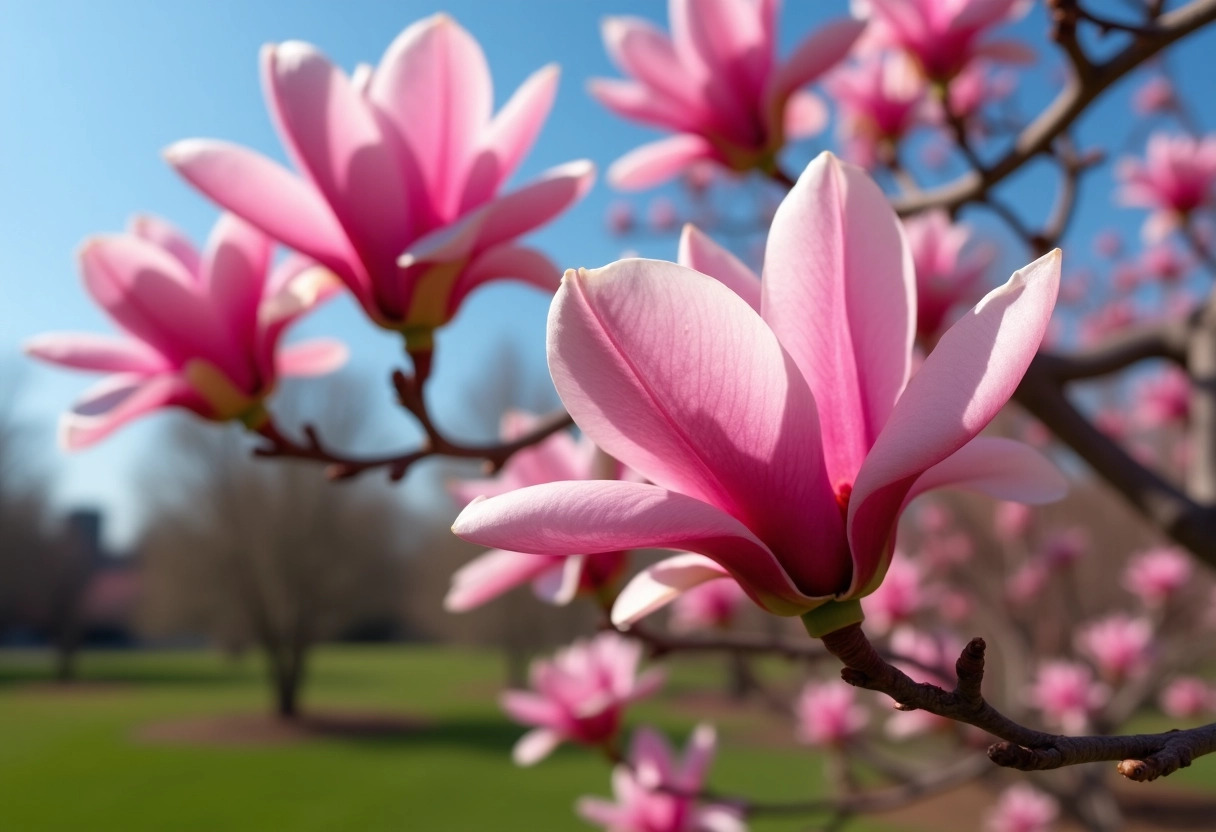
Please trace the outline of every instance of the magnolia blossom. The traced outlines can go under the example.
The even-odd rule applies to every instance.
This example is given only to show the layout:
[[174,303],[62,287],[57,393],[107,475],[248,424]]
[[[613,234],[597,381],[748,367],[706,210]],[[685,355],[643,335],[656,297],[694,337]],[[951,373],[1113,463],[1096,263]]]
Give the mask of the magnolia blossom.
[[1193,571],[1193,565],[1189,555],[1182,548],[1169,546],[1154,548],[1134,556],[1127,565],[1122,576],[1122,586],[1136,596],[1148,607],[1155,608],[1163,606],[1175,597],[1190,581]]
[[1009,501],[1003,501],[997,505],[994,517],[994,530],[1001,541],[1008,543],[1025,537],[1031,526],[1033,519],[1033,510],[1025,504]]
[[264,89],[276,128],[300,176],[252,150],[221,141],[190,139],[171,146],[165,156],[183,176],[206,195],[286,245],[316,260],[341,278],[373,322],[403,333],[415,357],[430,355],[433,329],[449,321],[470,291],[493,279],[515,278],[552,291],[561,274],[540,251],[517,244],[516,238],[554,219],[587,191],[595,174],[590,161],[574,162],[548,171],[532,183],[505,195],[500,192],[532,145],[557,94],[558,70],[551,64],[532,75],[494,116],[492,83],[485,58],[477,42],[450,17],[440,14],[413,24],[396,38],[376,68],[362,66],[350,78],[312,45],[295,41],[265,46],[260,57]]
[[1042,711],[1048,722],[1061,728],[1065,733],[1075,734],[1084,733],[1092,715],[1106,704],[1109,698],[1109,689],[1101,683],[1094,681],[1090,668],[1078,663],[1058,660],[1048,662],[1041,666],[1029,693],[1029,698],[1032,706]]
[[891,53],[877,53],[847,65],[832,74],[825,84],[840,110],[839,133],[848,157],[859,164],[871,167],[894,160],[896,146],[914,127],[925,120],[926,87],[924,82],[911,68],[907,59],[900,55]]
[[1187,136],[1173,136],[1163,133],[1154,133],[1148,140],[1145,159],[1124,158],[1116,165],[1116,176],[1122,183],[1117,193],[1117,199],[1122,205],[1149,209],[1153,211],[1143,227],[1144,237],[1151,242],[1160,241],[1198,209],[1210,206],[1213,186],[1216,181],[1216,135],[1199,139]]
[[634,578],[613,605],[613,621],[626,626],[700,583],[730,575],[760,606],[779,615],[802,615],[811,633],[823,633],[861,619],[857,599],[877,588],[890,560],[896,524],[905,503],[927,489],[954,484],[1028,502],[1055,499],[1066,490],[1061,474],[1035,451],[1010,440],[975,437],[1010,397],[1042,339],[1058,287],[1059,253],[1051,253],[1015,275],[949,330],[910,381],[916,285],[910,255],[893,210],[865,173],[825,153],[811,164],[778,210],[768,242],[763,282],[703,235],[689,235],[685,249],[693,269],[662,261],[624,260],[594,271],[568,272],[551,309],[548,336],[549,364],[558,393],[577,424],[598,446],[639,473],[649,483],[569,482],[531,487],[469,504],[452,527],[459,536],[480,544],[550,555],[650,547],[691,551],[658,563]]
[[54,333],[37,336],[25,344],[26,353],[45,361],[76,369],[110,373],[60,418],[60,441],[67,449],[79,449],[96,442],[128,422],[162,407],[182,407],[210,420],[240,419],[255,427],[267,418],[261,402],[272,392],[280,375],[312,376],[331,372],[346,360],[346,347],[329,338],[278,348],[286,327],[331,293],[328,276],[294,257],[271,269],[272,242],[235,216],[224,215],[216,224],[203,254],[171,224],[152,216],[136,217],[127,233],[89,239],[78,254],[86,290],[124,332],[123,337]]
[[1169,241],[1162,241],[1144,250],[1140,258],[1139,266],[1144,276],[1155,278],[1166,283],[1174,283],[1185,277],[1196,264],[1194,260]]
[[530,678],[533,691],[505,691],[500,704],[512,719],[535,728],[523,736],[514,747],[513,758],[519,766],[536,764],[565,740],[594,746],[610,742],[617,734],[624,708],[633,701],[654,693],[664,681],[664,673],[655,667],[638,676],[638,666],[642,656],[641,645],[608,630],[589,640],[580,640],[558,651],[551,661],[537,660],[532,664]]
[[741,609],[747,602],[747,596],[741,587],[731,579],[706,582],[679,596],[672,605],[670,627],[677,632],[687,632],[709,629],[727,629],[733,624]]
[[1172,681],[1161,691],[1158,700],[1161,709],[1167,716],[1177,719],[1189,719],[1211,712],[1216,702],[1216,695],[1209,684],[1203,680],[1193,677],[1178,677]]
[[778,0],[669,0],[670,37],[648,21],[634,17],[608,17],[603,24],[603,38],[610,58],[631,80],[594,79],[589,91],[604,105],[623,117],[676,132],[674,136],[639,147],[614,163],[607,176],[616,187],[639,189],[655,185],[707,160],[730,170],[771,169],[785,142],[818,133],[827,122],[826,108],[816,96],[800,89],[844,57],[864,27],[850,18],[829,24],[801,42],[786,60],[776,60]]
[[942,83],[951,80],[975,59],[984,58],[1002,62],[1028,63],[1033,59],[1033,51],[1017,41],[984,39],[989,30],[1023,14],[1030,4],[1024,0],[852,0],[857,13],[870,15],[872,28],[867,37],[872,45],[897,47],[915,59],[926,77]]
[[881,585],[864,600],[863,607],[868,620],[867,631],[877,635],[883,635],[897,625],[908,622],[922,607],[927,599],[921,584],[922,577],[919,565],[897,554],[890,565]]
[[930,342],[941,330],[951,309],[972,299],[985,272],[995,258],[995,249],[989,245],[968,246],[974,236],[970,225],[952,223],[945,211],[932,211],[905,221],[904,226],[913,256],[917,282],[917,335]]
[[716,734],[712,726],[701,723],[694,731],[682,761],[675,760],[670,747],[662,736],[647,727],[639,728],[632,741],[627,765],[614,768],[612,780],[616,803],[597,798],[583,797],[575,808],[580,816],[610,832],[747,832],[740,810],[725,804],[700,804],[694,796],[701,791],[716,749]]
[[803,688],[795,705],[797,720],[797,737],[800,742],[817,747],[842,747],[861,732],[869,722],[869,711],[858,703],[856,688],[840,680],[832,680],[824,683],[809,682]]
[[1135,397],[1137,422],[1148,428],[1156,428],[1185,423],[1189,417],[1191,388],[1189,376],[1183,371],[1171,366],[1165,368],[1142,381],[1137,387]]
[[[454,573],[450,590],[444,600],[445,610],[464,613],[524,584],[531,583],[537,597],[548,603],[564,606],[580,594],[594,595],[611,589],[625,567],[628,553],[621,551],[563,557],[544,556],[494,549],[474,559]],[[495,478],[457,481],[448,484],[449,491],[463,506],[481,495],[502,493],[529,485],[564,480],[591,479],[621,472],[614,462],[611,471],[598,470],[597,450],[585,436],[577,440],[567,431],[561,431],[512,455]],[[500,434],[505,442],[517,439],[536,427],[539,418],[522,412],[509,412],[503,417]]]
[[1084,626],[1076,636],[1076,646],[1078,651],[1092,660],[1105,678],[1113,682],[1119,682],[1141,674],[1148,669],[1151,659],[1151,651],[1154,634],[1152,624],[1146,619],[1132,617],[1122,613],[1117,613]]
[[1060,812],[1058,802],[1052,797],[1024,783],[1016,783],[1003,792],[996,805],[986,816],[984,824],[984,832],[1051,832]]

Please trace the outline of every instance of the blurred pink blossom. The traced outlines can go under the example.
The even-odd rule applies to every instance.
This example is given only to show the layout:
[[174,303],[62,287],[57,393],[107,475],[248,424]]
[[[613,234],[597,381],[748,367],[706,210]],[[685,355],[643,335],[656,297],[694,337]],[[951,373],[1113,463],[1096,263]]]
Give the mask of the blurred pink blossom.
[[915,563],[897,551],[880,586],[863,600],[862,606],[866,616],[866,630],[875,635],[883,635],[899,624],[907,623],[921,608],[927,599],[921,585],[921,570]]
[[702,723],[694,731],[682,761],[676,761],[666,739],[648,727],[639,728],[632,739],[627,765],[616,766],[611,779],[616,802],[590,797],[580,798],[575,809],[582,818],[611,832],[747,832],[740,810],[726,804],[698,803],[694,796],[701,791],[715,753],[716,735],[713,727]]
[[848,157],[853,161],[867,167],[873,167],[888,160],[893,155],[896,146],[912,128],[923,121],[926,96],[925,84],[902,56],[890,53],[879,53],[847,65],[832,73],[824,84],[840,111],[838,131]]
[[1106,704],[1109,698],[1109,690],[1104,684],[1095,681],[1089,668],[1079,663],[1058,660],[1047,662],[1040,667],[1029,693],[1030,705],[1042,711],[1047,722],[1070,734],[1080,734],[1086,730],[1091,717]]
[[311,376],[330,372],[346,361],[346,347],[331,338],[278,347],[286,328],[332,293],[338,285],[324,272],[295,256],[271,269],[273,241],[238,218],[225,213],[214,226],[206,250],[201,254],[177,228],[154,216],[136,217],[127,233],[91,238],[77,254],[87,292],[124,333],[119,337],[53,332],[31,338],[23,347],[32,357],[66,367],[109,374],[60,418],[59,437],[62,447],[74,451],[103,439],[124,424],[160,408],[181,407],[209,420],[241,420],[254,429],[267,419],[262,400],[273,391],[280,375]]
[[1058,569],[1072,566],[1091,551],[1091,542],[1088,530],[1082,527],[1072,527],[1053,532],[1044,542],[1039,555],[1049,567]]
[[1210,713],[1216,703],[1216,695],[1210,685],[1205,681],[1195,677],[1184,676],[1173,679],[1161,692],[1157,701],[1163,713],[1174,719],[1189,719]]
[[1132,110],[1139,115],[1148,115],[1167,112],[1174,108],[1176,101],[1174,86],[1168,76],[1156,72],[1134,91],[1132,101]]
[[1185,423],[1189,414],[1191,389],[1189,378],[1185,372],[1171,365],[1142,380],[1135,390],[1136,420],[1145,427],[1156,428]]
[[1140,269],[1147,275],[1166,283],[1173,283],[1185,277],[1195,266],[1194,261],[1176,246],[1166,240],[1146,248],[1140,258]]
[[1189,582],[1193,573],[1193,564],[1187,552],[1179,547],[1165,546],[1148,550],[1131,558],[1122,574],[1122,586],[1136,596],[1149,608],[1160,608],[1175,597]]
[[973,230],[967,224],[951,222],[945,211],[932,211],[904,221],[904,226],[912,253],[917,280],[917,331],[920,338],[931,341],[940,333],[947,322],[947,314],[953,309],[974,302],[984,274],[995,258],[995,247],[985,243],[976,244]]
[[800,742],[816,747],[827,748],[837,748],[845,746],[865,728],[869,721],[869,711],[858,702],[856,688],[840,680],[831,680],[826,682],[808,682],[803,688],[794,707],[798,720],[797,737]]
[[669,0],[670,36],[640,17],[606,17],[601,30],[609,57],[630,80],[593,79],[588,89],[599,102],[625,118],[672,131],[677,135],[639,147],[612,164],[607,176],[615,187],[634,189],[650,187],[670,179],[695,164],[710,161],[731,170],[770,169],[786,141],[820,133],[827,121],[826,105],[804,87],[844,57],[864,27],[852,18],[831,22],[801,42],[783,62],[776,59],[778,3],[747,0]]
[[[930,633],[906,626],[894,629],[889,641],[889,648],[894,657],[892,663],[916,681],[930,683],[949,689],[955,684],[954,665],[963,647],[961,640],[949,633]],[[948,730],[955,724],[950,720],[922,710],[897,711],[890,716],[884,726],[884,732],[893,739],[904,740],[938,730]],[[900,657],[905,657],[911,661],[899,661]]]
[[1007,578],[1005,588],[1006,596],[1010,602],[1016,605],[1023,605],[1038,597],[1045,587],[1050,574],[1045,562],[1038,557],[1025,562],[1019,567]]
[[1114,684],[1141,675],[1148,669],[1151,659],[1151,650],[1154,634],[1152,624],[1144,618],[1134,618],[1124,613],[1116,613],[1084,626],[1076,635],[1076,647],[1078,651],[1093,661],[1104,678]]
[[551,169],[531,183],[505,195],[499,193],[535,141],[555,98],[559,72],[554,64],[535,72],[494,116],[492,83],[485,57],[477,41],[448,15],[438,14],[408,26],[388,48],[378,67],[361,66],[350,78],[312,45],[297,41],[265,46],[260,56],[265,95],[276,129],[300,175],[249,149],[221,141],[191,139],[173,144],[164,155],[194,187],[280,242],[314,259],[340,277],[374,323],[403,334],[415,359],[429,361],[434,329],[450,320],[468,294],[491,279],[515,278],[552,292],[561,274],[542,252],[516,244],[520,236],[551,221],[584,195],[594,179],[594,166],[586,160]]
[[520,766],[533,765],[547,756],[562,742],[569,741],[587,745],[601,745],[611,742],[617,735],[625,706],[655,692],[663,683],[664,675],[661,669],[652,668],[639,675],[638,666],[642,657],[642,645],[611,631],[603,631],[590,640],[580,640],[558,651],[551,660],[535,660],[531,668],[531,691],[508,690],[501,695],[501,706],[512,719],[525,725],[536,726],[519,740],[513,749],[513,759]]
[[691,632],[699,630],[725,629],[731,626],[748,600],[746,594],[736,581],[727,579],[706,582],[680,595],[672,605],[670,627],[677,632]]
[[650,200],[647,211],[647,224],[652,231],[661,232],[667,232],[673,230],[679,223],[679,216],[675,204],[670,198],[661,196]]
[[610,232],[615,235],[620,235],[628,233],[635,227],[636,221],[634,209],[630,203],[622,201],[615,201],[609,206],[606,217],[607,226]]
[[1144,238],[1151,243],[1161,241],[1196,210],[1211,205],[1213,185],[1216,181],[1216,136],[1207,136],[1200,139],[1157,132],[1148,139],[1145,159],[1129,157],[1120,160],[1116,168],[1116,177],[1121,183],[1116,198],[1125,206],[1150,209],[1151,213],[1144,226]]
[[983,828],[985,832],[1051,832],[1059,813],[1059,805],[1055,799],[1025,783],[1016,783],[1003,791],[995,807],[986,815]]
[[1123,251],[1123,238],[1121,233],[1114,229],[1105,229],[1095,236],[1093,245],[1095,253],[1100,257],[1107,259],[1117,258]]
[[1002,501],[996,505],[994,517],[994,530],[998,538],[1005,543],[1023,539],[1030,530],[1034,515],[1031,507],[1025,504],[1009,501]]

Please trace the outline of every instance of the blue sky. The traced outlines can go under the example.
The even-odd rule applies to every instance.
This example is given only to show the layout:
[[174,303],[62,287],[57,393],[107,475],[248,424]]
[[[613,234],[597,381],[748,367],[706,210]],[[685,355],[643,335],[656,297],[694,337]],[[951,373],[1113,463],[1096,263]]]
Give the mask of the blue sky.
[[[62,0],[34,3],[0,0],[0,109],[0,180],[5,198],[0,204],[0,347],[6,364],[22,366],[19,412],[38,428],[30,440],[49,475],[58,506],[92,502],[110,510],[114,541],[129,541],[139,523],[138,468],[151,462],[162,416],[128,427],[97,448],[65,458],[54,446],[54,420],[91,381],[91,377],[35,365],[17,352],[22,339],[47,330],[112,331],[110,323],[84,296],[73,259],[79,242],[90,234],[120,230],[134,212],[152,212],[171,219],[201,242],[216,216],[213,207],[183,184],[161,160],[159,151],[177,139],[201,135],[232,140],[282,159],[282,151],[264,108],[257,72],[257,50],[266,42],[299,39],[315,43],[344,68],[375,61],[406,24],[439,10],[448,11],[479,39],[489,58],[499,103],[532,71],[550,61],[563,66],[558,104],[515,182],[566,160],[588,156],[603,170],[612,159],[655,134],[613,117],[587,97],[587,78],[615,74],[599,44],[598,21],[607,14],[637,13],[665,24],[665,4],[652,0],[532,0],[516,3],[456,0],[442,4],[404,0],[389,3],[216,0],[166,3],[153,0]],[[543,377],[543,326],[548,300],[536,291],[505,285],[482,291],[443,334],[433,391],[440,417],[456,415],[464,393],[497,350],[514,348],[534,375]],[[601,180],[583,203],[532,239],[562,266],[597,266],[616,258],[624,246],[603,231],[605,210],[618,197]],[[352,345],[354,372],[380,380],[395,363],[398,341],[365,324],[353,305],[343,298],[300,326],[295,335],[335,334]],[[1134,233],[1141,215],[1110,208],[1110,165],[1086,182],[1081,217],[1065,249],[1070,267],[1090,259],[1088,240],[1097,229],[1112,226]],[[1211,58],[1216,38],[1206,31],[1176,51],[1172,66],[1206,126],[1213,118]],[[1125,136],[1131,126],[1127,97],[1143,74],[1104,97],[1082,127],[1081,145]],[[1038,9],[1013,30],[1034,40],[1051,59],[1024,80],[1018,96],[1024,112],[1033,114],[1054,91],[1051,67],[1059,62],[1043,37],[1045,23]],[[821,20],[845,14],[846,0],[790,0],[780,24],[785,51]],[[1050,172],[1040,166],[1010,183],[1006,193],[1028,218],[1044,217],[1050,206]],[[415,435],[407,419],[392,412],[386,397],[367,403],[404,446]],[[649,256],[674,257],[675,237],[629,244]],[[1002,272],[1024,263],[1025,255],[1011,240],[1003,246]],[[827,134],[790,153],[796,164],[832,142]]]

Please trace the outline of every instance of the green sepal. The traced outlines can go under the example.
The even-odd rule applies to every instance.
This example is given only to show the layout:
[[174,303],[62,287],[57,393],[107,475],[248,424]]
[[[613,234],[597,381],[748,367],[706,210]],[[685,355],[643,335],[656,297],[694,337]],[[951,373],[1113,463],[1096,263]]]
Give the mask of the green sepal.
[[865,619],[859,599],[842,601],[830,601],[802,615],[801,619],[808,634],[814,638],[822,638],[826,635],[850,625],[860,623]]

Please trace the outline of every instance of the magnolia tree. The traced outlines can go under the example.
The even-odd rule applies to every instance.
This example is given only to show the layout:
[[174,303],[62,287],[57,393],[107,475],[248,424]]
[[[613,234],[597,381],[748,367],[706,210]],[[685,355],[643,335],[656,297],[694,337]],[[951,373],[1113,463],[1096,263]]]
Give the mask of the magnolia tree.
[[[1216,750],[1216,724],[1157,734],[1119,733],[1148,704],[1190,725],[1216,707],[1193,633],[1212,624],[1201,564],[1216,564],[1216,303],[1196,272],[1216,273],[1210,219],[1216,138],[1203,136],[1162,65],[1140,69],[1216,18],[1216,0],[1129,2],[1100,14],[1078,0],[1047,0],[1047,29],[1031,44],[1001,31],[1030,4],[1013,0],[862,0],[779,56],[777,0],[670,0],[668,25],[626,16],[603,21],[604,45],[623,77],[593,81],[589,92],[613,113],[666,132],[609,167],[609,185],[632,191],[680,178],[710,228],[684,227],[675,261],[632,259],[566,272],[519,238],[570,208],[593,184],[590,162],[568,162],[519,187],[506,185],[543,125],[558,87],[556,67],[541,67],[495,112],[488,65],[474,36],[444,14],[408,26],[379,61],[346,75],[312,45],[293,41],[264,48],[261,68],[268,108],[295,170],[224,140],[186,139],[165,151],[169,164],[225,211],[201,253],[166,221],[141,217],[126,233],[90,240],[79,257],[86,287],[124,336],[44,335],[27,347],[42,360],[110,374],[62,419],[63,444],[81,448],[157,408],[183,407],[210,421],[237,420],[258,436],[258,455],[317,460],[338,480],[378,469],[399,480],[425,456],[484,459],[489,476],[452,487],[465,506],[452,531],[492,550],[455,571],[447,607],[466,611],[526,583],[548,604],[591,603],[603,611],[603,631],[534,664],[530,689],[505,693],[504,710],[529,729],[513,751],[516,763],[530,766],[567,741],[598,748],[613,765],[614,799],[583,798],[576,809],[589,823],[617,831],[737,830],[767,811],[838,825],[860,812],[893,808],[1003,769],[1058,772],[995,794],[986,829],[1044,830],[1068,815],[1095,830],[1121,825],[1102,760],[1130,780],[1152,781]],[[716,743],[713,726],[699,726],[680,752],[652,728],[626,729],[628,707],[662,685],[662,669],[641,663],[680,652],[781,655],[814,668],[807,686],[784,703],[800,740],[827,753],[834,782],[825,798],[779,806],[703,788]],[[518,279],[554,295],[547,328],[548,366],[565,411],[551,415],[506,414],[499,444],[464,444],[431,419],[425,387],[434,357],[434,334],[481,284]],[[285,328],[334,293],[350,292],[374,325],[400,334],[410,365],[392,375],[397,400],[426,434],[420,447],[369,458],[342,453],[311,426],[281,426],[267,401],[280,376],[322,374],[342,362],[343,348],[330,340],[280,347]],[[1136,148],[1117,161],[1118,202],[1145,216],[1141,247],[1106,232],[1093,241],[1107,273],[1061,275],[1060,243],[1073,217],[1078,189],[1111,148],[1079,147],[1072,133],[1095,100],[1128,76],[1138,78]],[[1077,489],[1107,484],[1157,532],[1125,565],[1098,540],[1102,517],[1042,516],[1023,505],[1058,501],[1068,488],[1056,462],[1078,473]],[[778,205],[756,207],[764,238],[760,269],[715,240],[711,192],[751,180],[783,192]],[[958,215],[992,213],[1022,245],[1024,267],[984,295],[993,250]],[[1010,203],[1008,179],[1044,159],[1058,170],[1056,207],[1043,217]],[[1014,104],[1026,65],[1055,54],[1063,65],[1058,94],[1036,117],[1020,118]],[[805,639],[731,631],[742,606],[803,623]],[[838,151],[791,170],[789,147],[828,129],[832,102]],[[954,744],[949,753],[891,754],[890,743],[930,735]],[[1099,599],[1077,588],[1093,569],[1122,579]],[[649,220],[661,232],[679,223],[676,204],[652,203]],[[996,503],[920,496],[951,487],[990,496]],[[637,227],[625,202],[608,219],[619,233]],[[641,569],[632,553],[644,548],[673,552]],[[854,766],[878,772],[889,784],[861,785]],[[983,631],[999,659],[985,685],[987,646]],[[667,629],[647,617],[671,603]]]

